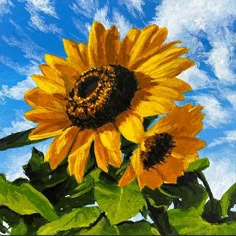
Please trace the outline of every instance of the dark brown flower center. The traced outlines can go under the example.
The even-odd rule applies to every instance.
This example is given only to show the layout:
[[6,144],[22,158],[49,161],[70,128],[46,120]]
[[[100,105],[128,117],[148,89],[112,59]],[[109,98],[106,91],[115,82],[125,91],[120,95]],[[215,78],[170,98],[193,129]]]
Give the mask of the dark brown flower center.
[[82,74],[75,84],[73,89],[70,91],[67,103],[66,111],[68,116],[74,125],[84,129],[88,128],[95,129],[109,122],[113,122],[118,115],[129,108],[132,99],[137,89],[137,82],[133,72],[119,65],[107,65],[90,69]]
[[165,158],[169,155],[170,155],[172,150],[175,146],[175,143],[173,139],[173,136],[168,133],[159,133],[161,134],[156,134],[147,138],[145,141],[144,145],[145,147],[145,151],[141,151],[141,152],[140,156],[143,163],[143,165],[144,169],[148,170],[154,166],[154,165],[159,164],[162,162],[165,162]]

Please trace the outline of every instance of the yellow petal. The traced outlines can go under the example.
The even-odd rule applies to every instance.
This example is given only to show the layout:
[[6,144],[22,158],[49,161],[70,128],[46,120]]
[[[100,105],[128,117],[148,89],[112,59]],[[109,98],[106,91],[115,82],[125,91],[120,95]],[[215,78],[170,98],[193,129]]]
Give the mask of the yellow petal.
[[109,157],[108,157],[106,148],[104,147],[98,135],[95,136],[94,145],[94,149],[96,160],[98,167],[104,171],[104,172],[108,172],[108,167]]
[[62,96],[58,94],[49,94],[40,89],[41,88],[36,87],[36,88],[29,90],[26,92],[24,97],[26,102],[31,106],[34,107],[45,108],[49,110],[60,111],[65,111],[65,108],[66,102],[63,96]]
[[[150,128],[147,132],[148,135],[151,135],[157,132],[161,133],[162,132],[168,132],[175,136],[187,136],[192,137],[198,133],[202,128],[203,124],[202,125],[202,120],[205,114],[201,114],[202,107],[198,106],[193,108],[192,104],[187,104],[183,106],[175,108],[164,117],[162,118]],[[175,120],[174,124],[173,120]]]
[[180,92],[182,92],[191,91],[192,89],[190,85],[184,81],[180,79],[176,78],[170,78],[172,79],[167,79],[160,83],[160,85],[171,88],[175,89]]
[[107,154],[109,158],[109,159],[108,163],[113,166],[117,168],[119,168],[122,162],[122,152],[120,150],[114,151],[108,150],[107,148]]
[[66,53],[68,57],[68,59],[70,63],[80,74],[84,71],[88,69],[86,65],[83,63],[83,59],[77,43],[74,41],[66,39],[63,39],[63,42]]
[[147,171],[145,169],[141,175],[136,178],[138,178],[138,182],[141,190],[142,189],[145,185],[154,190],[162,185],[163,181],[161,177],[158,173],[156,169],[152,168],[151,169]]
[[158,164],[154,167],[154,168],[158,170],[158,172],[162,177],[162,178],[165,182],[172,183],[176,183],[178,175],[179,176],[183,176],[184,164],[182,159],[178,159],[170,156],[166,158],[164,163]]
[[187,48],[181,47],[172,47],[174,48],[170,48],[162,53],[156,55],[151,57],[150,59],[141,64],[141,66],[137,68],[137,72],[138,71],[145,73],[150,74],[151,71],[155,70],[159,70],[159,66],[160,68],[162,64],[163,65],[170,63],[181,55],[187,52],[188,50]]
[[47,64],[51,67],[53,68],[55,64],[60,64],[64,65],[62,64],[67,64],[66,60],[62,58],[52,54],[45,54],[44,56],[46,63]]
[[139,29],[134,28],[130,30],[123,40],[121,44],[120,50],[118,58],[118,64],[125,66],[127,66],[129,62],[130,56],[130,52],[137,40],[141,32]]
[[[165,63],[154,68],[151,66],[147,68],[143,68],[143,70],[142,71],[139,67],[138,69],[142,72],[145,73],[150,76],[156,79],[158,83],[158,79],[161,78],[165,77],[171,78],[176,76],[185,70],[194,65],[194,62],[187,58],[178,58],[176,59],[171,61],[167,63]],[[154,63],[153,67],[155,65]]]
[[144,130],[142,122],[142,118],[137,114],[133,112],[130,110],[126,111],[125,111],[122,113],[117,117],[115,122],[118,128],[124,137],[130,141],[134,142],[135,143],[139,143],[142,138],[144,134]]
[[119,34],[118,30],[116,26],[113,26],[108,30],[105,42],[106,60],[108,64],[117,64],[117,60],[120,47]]
[[108,149],[112,151],[116,151],[120,150],[120,136],[119,132],[113,123],[109,123],[102,126],[102,127],[97,130],[98,134],[103,145]]
[[38,87],[44,91],[49,94],[53,94],[56,93],[61,94],[65,96],[66,94],[65,88],[64,85],[62,78],[61,80],[62,84],[60,83],[56,83],[58,82],[54,80],[44,76],[38,75],[33,74],[31,77],[35,82]]
[[89,68],[88,53],[87,45],[83,43],[78,43],[78,47],[80,54],[81,57],[85,66],[88,68]]
[[104,44],[107,32],[102,24],[96,21],[94,21],[91,27],[91,28],[88,41],[88,53],[89,63],[90,67],[98,66],[107,64],[105,54],[105,46]]
[[175,146],[172,151],[180,154],[184,156],[186,155],[190,155],[195,153],[200,149],[202,148],[207,144],[201,140],[197,138],[189,137],[179,137],[175,139]]
[[[130,65],[130,67],[133,71],[146,61],[153,56],[159,53],[163,50],[163,45],[161,45],[165,40],[167,36],[168,32],[166,28],[160,28],[153,34],[149,43],[146,47],[142,52],[142,53],[138,55],[132,65]],[[176,43],[177,42],[173,43],[176,44]]]
[[130,53],[131,59],[130,57],[129,65],[131,65],[135,62],[136,58],[144,52],[145,52],[146,48],[147,48],[151,41],[153,36],[158,29],[158,26],[154,25],[152,25],[145,27],[141,32],[141,33],[138,38]]
[[130,159],[131,160],[131,164],[137,176],[141,175],[143,171],[143,164],[140,157],[140,148],[137,148],[133,153]]
[[93,142],[94,136],[94,130],[90,129],[83,129],[85,130],[80,130],[75,141],[75,145],[77,149],[83,149],[87,147],[88,143],[91,144],[92,140]]
[[61,131],[70,126],[71,125],[71,121],[64,121],[64,120],[62,121],[42,123],[38,123],[40,124],[34,129],[32,131],[29,136],[29,139],[32,140],[39,140],[51,137],[53,137],[61,133]]
[[68,165],[69,174],[71,175],[74,174],[76,179],[79,183],[82,182],[82,181],[87,163],[87,159],[88,160],[91,143],[93,140],[91,136],[90,137],[85,144],[84,144],[81,149],[81,136],[79,139],[78,136],[75,142],[69,156],[68,157],[69,164]]
[[68,64],[63,65],[61,64],[55,64],[54,66],[57,70],[58,73],[63,80],[64,82],[64,84],[67,94],[70,92],[74,85],[77,80],[79,79],[80,75],[73,67]]
[[159,96],[160,97],[173,99],[178,100],[183,100],[184,98],[184,96],[179,92],[171,88],[166,87],[158,85],[156,86],[152,86],[144,88],[143,91],[146,91],[155,96]]
[[135,177],[135,173],[132,166],[130,164],[129,167],[128,167],[123,175],[119,181],[118,185],[120,186],[118,187],[122,187],[126,185],[127,185],[134,180],[136,176]]
[[46,154],[45,159],[45,160],[50,162],[50,165],[52,169],[55,169],[61,162],[69,153],[75,139],[77,135],[78,131],[78,127],[70,127],[65,130],[59,135],[57,136],[51,144]]
[[135,103],[131,103],[132,105],[132,109],[139,114],[144,117],[158,115],[165,113],[169,111],[175,107],[176,105],[169,99],[158,97],[153,96],[149,96],[149,100],[141,100]]
[[27,119],[31,121],[36,122],[38,123],[43,121],[44,122],[53,122],[62,121],[68,120],[68,117],[66,113],[64,112],[58,112],[50,110],[48,110],[44,108],[37,108],[39,109],[35,109],[28,111],[24,114]]

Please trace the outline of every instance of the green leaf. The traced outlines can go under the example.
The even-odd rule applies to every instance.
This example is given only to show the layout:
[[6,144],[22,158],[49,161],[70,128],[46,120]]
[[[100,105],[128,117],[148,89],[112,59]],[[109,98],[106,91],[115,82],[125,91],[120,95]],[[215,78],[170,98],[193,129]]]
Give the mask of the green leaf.
[[177,209],[170,210],[168,211],[169,217],[169,219],[171,223],[175,228],[179,234],[184,235],[235,235],[236,229],[236,222],[218,224],[214,224],[208,223],[209,222],[203,220],[199,213],[197,209],[192,208],[187,210]]
[[0,187],[1,185],[0,194],[0,205],[5,206],[18,213],[19,214],[24,215],[28,215],[36,213],[38,213],[46,219],[50,221],[55,219],[58,217],[57,216],[53,208],[53,207],[45,196],[38,191],[29,184],[23,184],[19,187],[12,184],[0,177]]
[[177,181],[177,184],[166,184],[162,185],[162,189],[174,196],[178,196],[180,198],[178,199],[174,199],[174,202],[175,208],[182,208],[186,209],[191,207],[195,207],[201,210],[202,210],[208,195],[205,189],[202,185],[198,183],[197,178],[193,172],[188,172],[183,176],[179,177]]
[[150,223],[143,221],[133,222],[129,221],[129,222],[122,223],[117,226],[119,231],[119,234],[122,235],[160,235],[160,234],[157,229],[150,224]]
[[138,214],[141,209],[146,205],[145,201],[137,183],[134,181],[130,184],[122,188],[121,188],[116,185],[103,181],[95,183],[95,198],[97,201],[99,206],[105,213],[108,218],[112,224],[116,224],[129,219],[134,216]]
[[222,212],[223,217],[227,217],[230,210],[234,205],[235,203],[236,205],[236,183],[234,183],[223,195],[220,201],[221,202]]
[[208,159],[209,158],[198,158],[200,159],[196,159],[194,162],[190,163],[188,169],[187,168],[186,172],[201,171],[209,167],[210,163]]
[[27,226],[23,221],[22,219],[21,219],[18,224],[13,227],[12,227],[11,231],[11,235],[26,235],[27,231]]
[[106,217],[102,217],[94,226],[88,229],[84,229],[79,232],[79,235],[118,235],[119,233],[116,226],[112,226],[109,221],[108,221]]
[[20,147],[23,146],[38,142],[42,141],[44,140],[35,140],[33,141],[28,139],[28,137],[32,129],[28,129],[28,130],[15,133],[0,139],[0,151],[12,148]]
[[60,218],[49,223],[39,228],[37,232],[38,235],[53,235],[57,233],[57,232],[69,230],[75,228],[89,227],[92,224],[96,221],[99,216],[101,212],[98,207],[82,207],[84,208],[79,208],[74,210],[69,213],[65,214],[61,217]]

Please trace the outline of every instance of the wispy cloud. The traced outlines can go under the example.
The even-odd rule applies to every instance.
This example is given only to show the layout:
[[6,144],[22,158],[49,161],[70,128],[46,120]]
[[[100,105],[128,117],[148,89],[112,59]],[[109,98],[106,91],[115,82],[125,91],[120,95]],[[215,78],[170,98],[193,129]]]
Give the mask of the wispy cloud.
[[212,81],[210,80],[205,71],[201,70],[196,66],[194,66],[185,71],[181,73],[181,79],[182,79],[190,84],[193,89],[209,88],[209,86],[211,86]]
[[40,62],[42,61],[42,55],[39,54],[39,51],[43,52],[41,51],[44,50],[37,45],[31,40],[29,40],[22,38],[16,38],[12,36],[1,35],[1,39],[10,46],[19,48],[24,54],[24,57],[28,59],[32,59],[37,61]]
[[31,122],[27,120],[21,115],[22,116],[18,116],[16,120],[11,121],[11,125],[9,127],[5,127],[0,130],[0,138],[11,134],[14,133],[22,131],[27,130],[35,126],[35,123]]
[[225,136],[221,137],[219,137],[213,140],[208,146],[209,148],[212,147],[219,145],[226,144],[224,143],[231,144],[236,144],[236,130],[229,130],[231,131],[226,131],[224,132]]
[[99,4],[98,5],[98,0],[76,0],[68,6],[71,8],[69,9],[73,10],[74,13],[78,15],[82,14],[83,15],[88,18],[91,18],[95,13],[98,8]]
[[225,124],[232,120],[231,111],[227,108],[224,107],[218,99],[214,96],[209,94],[210,95],[205,94],[201,94],[198,96],[192,96],[193,100],[195,100],[197,104],[202,105],[204,106],[203,113],[207,114],[204,120],[204,121],[207,126],[210,126],[215,128],[219,127],[223,124]]
[[130,13],[134,16],[136,17],[138,15],[135,13],[139,13],[139,15],[144,15],[143,8],[144,3],[145,5],[145,1],[143,0],[119,0],[119,3],[125,5]]
[[[212,68],[212,70],[216,77],[222,82],[231,82],[236,80],[233,76],[233,63],[230,62],[230,58],[235,57],[234,43],[235,41],[235,33],[233,27],[231,27],[234,18],[236,20],[236,1],[232,0],[219,1],[211,0],[207,1],[203,0],[194,0],[190,1],[186,0],[178,0],[171,2],[164,0],[156,9],[156,16],[153,18],[152,22],[156,23],[162,26],[167,26],[169,33],[169,39],[181,39],[185,45],[191,48],[191,56],[197,60],[201,59],[204,62],[209,64]],[[209,43],[207,51],[203,44]]]
[[[7,63],[4,59],[5,66],[6,65],[13,68],[14,69],[19,73],[26,75],[27,75],[26,79],[19,82],[17,82],[17,84],[11,87],[10,87],[7,85],[2,85],[2,87],[0,90],[0,101],[4,101],[6,99],[4,98],[9,98],[17,100],[23,100],[24,95],[25,91],[34,87],[35,87],[35,83],[33,81],[30,77],[31,74],[35,74],[39,73],[39,69],[37,64],[35,64],[35,63],[31,65],[21,69],[20,65],[19,65],[16,63],[11,61],[7,61]],[[1,59],[1,55],[0,58],[0,62],[2,62]]]
[[236,95],[235,91],[226,91],[228,92],[224,92],[224,94],[226,98],[230,103],[235,111],[236,109]]
[[2,16],[10,12],[10,8],[15,5],[13,3],[13,2],[9,0],[0,0],[0,22],[1,20],[1,16]]
[[220,82],[231,83],[236,83],[236,76],[233,72],[233,71],[230,67],[230,53],[229,49],[225,43],[223,42],[214,42],[213,44],[213,48],[211,52],[209,57],[208,62],[212,67],[215,74],[218,79],[222,81]]
[[48,0],[27,0],[26,3],[26,10],[29,12],[30,16],[30,26],[34,27],[34,28],[43,32],[47,33],[51,32],[55,34],[60,34],[62,33],[62,29],[57,26],[56,24],[45,22],[45,20],[42,14],[55,18],[59,18],[56,12],[54,4],[54,1]]

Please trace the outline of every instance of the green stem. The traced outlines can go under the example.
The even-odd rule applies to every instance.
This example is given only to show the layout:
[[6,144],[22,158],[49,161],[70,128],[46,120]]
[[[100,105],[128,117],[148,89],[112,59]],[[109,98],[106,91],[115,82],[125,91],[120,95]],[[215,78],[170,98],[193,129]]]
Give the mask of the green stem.
[[214,197],[211,190],[209,185],[206,179],[204,174],[201,172],[195,172],[197,176],[202,182],[204,186],[205,187],[208,194],[209,198],[213,205],[214,201]]
[[150,212],[150,216],[156,226],[158,230],[161,235],[176,235],[177,233],[169,223],[167,211],[166,211],[165,207],[162,206],[158,207],[153,206],[148,199],[147,197],[146,200],[149,212]]

